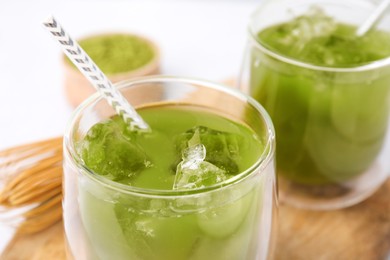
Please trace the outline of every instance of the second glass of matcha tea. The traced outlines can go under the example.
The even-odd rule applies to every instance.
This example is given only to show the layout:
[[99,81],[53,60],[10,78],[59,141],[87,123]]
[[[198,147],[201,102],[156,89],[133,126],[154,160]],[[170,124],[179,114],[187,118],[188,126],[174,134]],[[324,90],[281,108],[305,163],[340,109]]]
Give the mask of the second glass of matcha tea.
[[253,99],[239,92],[211,83],[196,80],[171,77],[152,77],[119,83],[117,86],[151,128],[148,132],[134,131],[96,94],[79,107],[72,118],[64,139],[64,221],[69,259],[192,260],[241,260],[269,259],[272,252],[276,202],[274,155],[275,149],[274,130],[270,119],[264,109]]
[[364,35],[358,35],[357,30],[375,10],[375,4],[368,0],[266,0],[253,15],[249,25],[248,54],[244,70],[248,77],[243,76],[243,88],[262,104],[270,115],[274,123],[277,137],[277,170],[279,178],[281,199],[295,206],[313,209],[336,209],[356,204],[371,195],[386,179],[390,170],[389,156],[390,142],[389,138],[390,82],[390,17],[388,13]]

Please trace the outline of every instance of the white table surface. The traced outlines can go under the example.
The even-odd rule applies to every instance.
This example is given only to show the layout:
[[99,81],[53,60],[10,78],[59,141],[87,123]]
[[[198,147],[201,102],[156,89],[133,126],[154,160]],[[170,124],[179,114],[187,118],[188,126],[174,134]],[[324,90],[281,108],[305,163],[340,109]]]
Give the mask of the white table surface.
[[[261,0],[175,0],[111,1],[107,0],[96,1],[90,0],[74,1],[45,0],[23,1],[0,0],[0,150],[15,145],[46,138],[61,135],[72,111],[63,94],[63,74],[60,63],[61,52],[59,47],[41,25],[41,21],[52,13],[70,34],[76,38],[91,33],[113,31],[128,31],[142,34],[156,41],[162,51],[162,72],[166,74],[195,77],[218,81],[238,75],[246,40],[246,27],[250,14]],[[12,237],[14,231],[0,223],[0,254]]]

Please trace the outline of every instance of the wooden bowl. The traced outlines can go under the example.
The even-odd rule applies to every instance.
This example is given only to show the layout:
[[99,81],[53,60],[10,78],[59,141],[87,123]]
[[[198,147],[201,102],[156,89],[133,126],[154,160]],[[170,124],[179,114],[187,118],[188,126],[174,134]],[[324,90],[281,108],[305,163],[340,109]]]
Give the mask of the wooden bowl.
[[[62,63],[64,70],[64,82],[65,94],[67,99],[72,106],[76,107],[83,101],[92,94],[96,92],[95,88],[91,84],[85,77],[78,69],[71,65],[64,54],[62,58]],[[146,42],[151,46],[154,53],[153,58],[149,62],[142,66],[136,69],[130,71],[107,75],[110,80],[114,83],[128,79],[144,76],[151,75],[159,74],[160,70],[160,55],[159,50],[156,44],[150,40],[142,36],[134,34],[124,33],[108,33],[106,34],[99,34],[93,35],[80,39],[80,41],[86,39],[97,37],[115,35],[121,34],[126,35],[135,36],[142,39]]]

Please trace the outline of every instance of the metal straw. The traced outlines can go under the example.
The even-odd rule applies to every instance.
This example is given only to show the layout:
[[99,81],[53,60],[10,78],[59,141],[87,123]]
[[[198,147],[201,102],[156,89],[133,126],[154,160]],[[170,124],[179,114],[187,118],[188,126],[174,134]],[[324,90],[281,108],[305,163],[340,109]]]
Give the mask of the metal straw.
[[101,94],[114,109],[118,115],[122,116],[123,120],[130,125],[130,129],[134,131],[139,130],[149,131],[150,129],[147,124],[136,111],[123,96],[113,85],[110,81],[80,46],[77,42],[68,35],[55,18],[51,16],[44,21],[43,24],[60,44],[64,52],[75,65]]
[[376,24],[382,17],[389,6],[390,4],[390,0],[383,0],[378,6],[366,20],[358,29],[356,33],[357,36],[360,37],[364,35],[376,25]]

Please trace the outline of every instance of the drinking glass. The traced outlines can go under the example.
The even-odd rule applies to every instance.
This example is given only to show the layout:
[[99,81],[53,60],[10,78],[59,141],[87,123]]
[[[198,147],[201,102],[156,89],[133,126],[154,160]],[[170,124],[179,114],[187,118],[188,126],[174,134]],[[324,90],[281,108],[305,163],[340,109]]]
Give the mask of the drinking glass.
[[101,122],[116,114],[111,107],[97,94],[86,100],[75,112],[71,119],[64,138],[64,191],[63,212],[68,258],[80,260],[87,259],[130,259],[165,260],[186,259],[239,260],[270,259],[272,252],[277,202],[275,184],[274,153],[275,149],[274,130],[271,120],[263,108],[253,99],[237,91],[212,83],[190,79],[158,76],[120,82],[116,86],[135,108],[148,105],[181,104],[200,106],[208,111],[226,116],[251,128],[265,144],[264,151],[250,168],[227,180],[220,184],[191,191],[185,190],[162,190],[133,187],[117,183],[96,174],[83,163],[77,151],[77,144],[94,124]]
[[[274,123],[277,139],[276,144],[277,172],[279,179],[280,200],[295,206],[310,209],[325,210],[341,208],[356,204],[373,194],[388,177],[390,160],[389,121],[390,57],[351,66],[331,66],[306,61],[280,53],[276,47],[271,48],[267,43],[259,38],[259,33],[270,27],[289,22],[316,9],[339,23],[360,26],[376,7],[370,0],[273,0],[264,2],[253,14],[250,20],[247,48],[241,75],[240,88],[255,98],[266,109]],[[296,34],[297,41],[304,41],[306,37],[312,37],[309,33],[322,33],[326,28],[326,24],[316,28],[310,22],[301,25],[307,27],[307,33]],[[375,27],[384,34],[389,33],[390,17],[388,12]],[[390,41],[376,41],[371,49],[381,50],[390,45]],[[329,62],[339,57],[329,57],[325,51],[320,58],[327,57]],[[298,45],[293,42],[290,51]],[[366,48],[358,45],[349,48]],[[303,53],[307,55],[318,55],[311,53]],[[306,48],[303,42],[301,48]],[[332,41],[340,40],[335,37]]]

